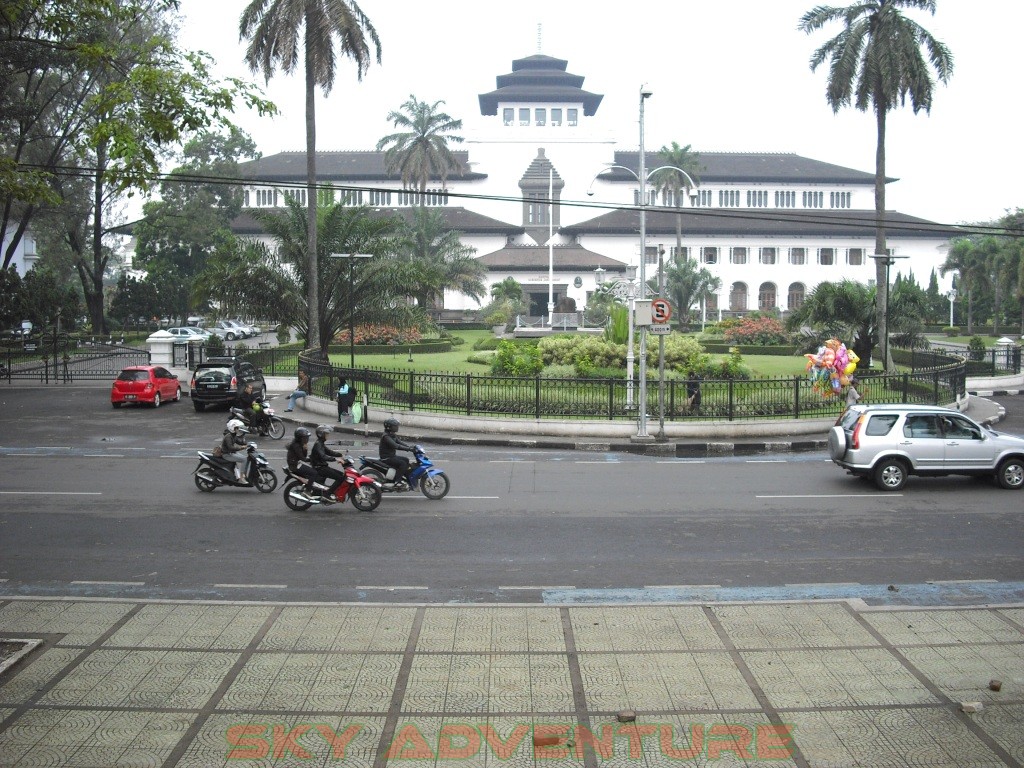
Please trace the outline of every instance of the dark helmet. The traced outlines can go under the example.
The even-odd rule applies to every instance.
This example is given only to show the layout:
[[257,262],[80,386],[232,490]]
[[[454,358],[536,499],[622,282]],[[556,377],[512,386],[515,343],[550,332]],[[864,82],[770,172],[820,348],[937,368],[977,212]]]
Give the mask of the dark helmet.
[[312,434],[308,428],[302,427],[298,427],[294,433],[294,438],[295,440],[303,443],[309,440]]
[[384,428],[386,433],[391,434],[397,434],[400,426],[400,421],[392,417],[387,419],[383,423]]
[[320,425],[316,427],[315,433],[318,439],[325,439],[327,435],[333,431],[331,426],[326,425]]

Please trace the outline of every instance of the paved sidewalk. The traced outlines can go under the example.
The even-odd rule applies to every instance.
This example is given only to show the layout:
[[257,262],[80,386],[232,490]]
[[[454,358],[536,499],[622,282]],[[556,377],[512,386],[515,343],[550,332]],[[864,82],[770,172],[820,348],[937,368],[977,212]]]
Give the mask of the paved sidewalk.
[[1024,760],[1024,607],[984,607],[943,610],[874,609],[859,601],[741,604],[464,606],[144,602],[13,599],[0,601],[0,635],[42,640],[42,645],[0,678],[0,766],[360,766],[709,765],[884,766],[1020,766]]

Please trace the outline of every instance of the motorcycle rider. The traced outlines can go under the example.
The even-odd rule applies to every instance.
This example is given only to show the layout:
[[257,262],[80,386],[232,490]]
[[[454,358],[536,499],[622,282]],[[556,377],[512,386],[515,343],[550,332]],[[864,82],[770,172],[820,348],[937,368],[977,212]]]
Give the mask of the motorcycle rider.
[[314,483],[320,480],[321,476],[317,472],[309,463],[309,453],[307,446],[311,436],[310,429],[303,427],[298,427],[294,433],[293,441],[287,447],[287,466],[292,473],[307,479],[307,483],[304,487],[302,493],[308,497],[312,497],[314,492]]
[[332,459],[340,458],[345,455],[327,447],[325,442],[326,436],[332,432],[332,428],[327,425],[318,425],[315,430],[316,440],[311,451],[310,462],[317,473],[324,478],[328,478],[334,481],[328,488],[328,493],[332,495],[338,485],[346,479],[345,472],[335,469],[330,465]]
[[221,446],[222,458],[227,461],[232,462],[235,480],[241,483],[249,482],[243,478],[240,465],[244,466],[247,459],[248,442],[244,439],[248,431],[243,421],[234,417],[227,422]]
[[384,430],[379,446],[379,458],[396,471],[394,482],[407,482],[407,475],[410,465],[410,461],[407,457],[396,455],[399,450],[412,452],[415,446],[406,443],[397,437],[401,422],[391,416],[383,422]]
[[250,383],[245,386],[243,391],[238,397],[239,403],[243,410],[245,418],[254,429],[258,429],[260,425],[260,421],[262,417],[261,397],[255,393],[253,385]]

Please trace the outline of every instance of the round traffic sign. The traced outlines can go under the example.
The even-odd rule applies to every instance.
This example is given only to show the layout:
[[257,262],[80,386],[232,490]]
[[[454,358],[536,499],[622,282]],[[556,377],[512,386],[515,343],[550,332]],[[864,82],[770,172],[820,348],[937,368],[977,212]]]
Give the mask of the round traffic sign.
[[654,323],[659,324],[667,323],[672,315],[671,306],[667,300],[661,298],[652,300],[651,305],[652,319]]

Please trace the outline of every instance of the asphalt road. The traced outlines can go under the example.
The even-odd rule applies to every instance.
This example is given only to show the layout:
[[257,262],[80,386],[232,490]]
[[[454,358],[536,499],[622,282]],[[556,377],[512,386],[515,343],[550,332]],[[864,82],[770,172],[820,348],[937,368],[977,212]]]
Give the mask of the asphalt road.
[[[158,408],[110,408],[106,387],[4,387],[0,389],[0,594],[73,595],[274,600],[536,602],[549,593],[571,589],[635,595],[702,584],[755,592],[803,585],[908,585],[950,581],[1017,582],[1024,573],[1023,496],[970,478],[912,479],[901,494],[887,494],[847,476],[819,453],[697,460],[663,459],[626,454],[427,446],[432,459],[452,477],[452,493],[434,503],[417,494],[387,495],[377,513],[360,513],[349,505],[302,513],[287,510],[278,491],[268,496],[237,488],[200,493],[191,480],[197,452],[218,442],[226,415],[221,411],[195,413],[187,400]],[[1024,432],[1023,398],[1006,398],[1008,431]],[[283,465],[286,440],[259,445],[276,469]],[[350,445],[353,454],[375,453],[376,443]]]

